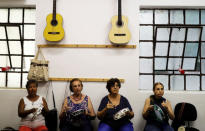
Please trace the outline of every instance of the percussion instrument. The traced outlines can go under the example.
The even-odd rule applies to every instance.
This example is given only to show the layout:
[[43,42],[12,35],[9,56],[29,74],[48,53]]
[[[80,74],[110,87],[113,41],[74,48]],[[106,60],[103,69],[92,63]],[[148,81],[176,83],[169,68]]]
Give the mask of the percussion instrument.
[[163,122],[165,119],[166,118],[165,115],[163,111],[158,105],[154,104],[154,115],[156,120],[160,122]]
[[114,120],[117,120],[125,116],[128,111],[130,111],[129,108],[125,108],[121,110],[116,113],[113,117]]
[[32,120],[33,120],[40,114],[41,114],[43,107],[41,107],[37,109],[36,112],[33,113],[33,115]]
[[71,113],[71,116],[75,117],[85,113],[85,110],[84,109],[81,109],[77,110]]

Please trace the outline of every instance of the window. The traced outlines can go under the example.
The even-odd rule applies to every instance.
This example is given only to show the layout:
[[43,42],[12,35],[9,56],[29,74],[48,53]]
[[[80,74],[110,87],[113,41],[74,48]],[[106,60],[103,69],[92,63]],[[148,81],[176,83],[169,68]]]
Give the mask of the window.
[[0,70],[0,87],[15,88],[23,88],[27,80],[27,77],[28,71],[30,67],[30,59],[34,58],[35,52],[35,8],[0,8]]
[[164,85],[166,90],[175,90],[179,91],[186,90],[191,90],[200,91],[205,90],[205,82],[203,82],[205,79],[205,10],[199,9],[141,9],[140,12],[140,89],[147,90],[152,90],[153,84],[156,82],[162,82]]

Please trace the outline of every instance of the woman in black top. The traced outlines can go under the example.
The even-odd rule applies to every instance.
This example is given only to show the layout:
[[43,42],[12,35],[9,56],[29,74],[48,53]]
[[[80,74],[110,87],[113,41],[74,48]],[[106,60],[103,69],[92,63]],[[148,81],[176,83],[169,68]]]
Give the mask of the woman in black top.
[[[133,131],[133,127],[131,121],[130,123],[130,119],[134,117],[134,114],[130,105],[127,99],[123,96],[119,94],[119,90],[121,86],[119,79],[115,78],[111,78],[111,79],[107,81],[107,84],[106,88],[108,89],[109,93],[109,94],[102,99],[100,105],[98,109],[97,116],[101,121],[98,128],[98,131]],[[118,112],[122,111],[121,112],[121,113]]]
[[155,83],[153,89],[154,95],[152,95],[148,98],[146,99],[143,111],[143,116],[147,121],[144,131],[174,131],[172,127],[170,126],[168,122],[169,118],[173,120],[175,116],[174,115],[170,102],[163,97],[162,97],[164,94],[164,87],[162,83],[158,82],[159,83]]

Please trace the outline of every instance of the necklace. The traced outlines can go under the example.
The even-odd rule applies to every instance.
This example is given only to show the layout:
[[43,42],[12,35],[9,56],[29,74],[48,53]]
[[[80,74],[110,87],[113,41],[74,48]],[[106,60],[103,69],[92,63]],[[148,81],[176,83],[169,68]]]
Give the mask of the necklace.
[[76,97],[76,99],[73,94],[73,98],[76,102],[77,101],[81,100],[82,96],[82,94],[80,94],[80,98]]

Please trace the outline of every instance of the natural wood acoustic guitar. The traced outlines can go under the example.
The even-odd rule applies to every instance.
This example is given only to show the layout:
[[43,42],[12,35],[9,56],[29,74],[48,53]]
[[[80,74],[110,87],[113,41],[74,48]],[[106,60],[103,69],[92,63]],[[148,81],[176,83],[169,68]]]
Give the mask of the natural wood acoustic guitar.
[[128,26],[128,20],[126,16],[122,16],[121,11],[121,0],[118,0],[118,14],[117,16],[113,16],[111,22],[112,20],[112,27],[109,33],[109,40],[110,40],[112,44],[117,45],[124,45],[128,43],[131,38],[131,34],[129,30],[127,24]]
[[56,0],[53,0],[53,13],[48,15],[46,19],[47,23],[47,25],[45,29],[43,34],[45,39],[48,41],[59,41],[63,39],[64,37],[64,30],[62,26],[63,19],[61,15],[56,13]]

